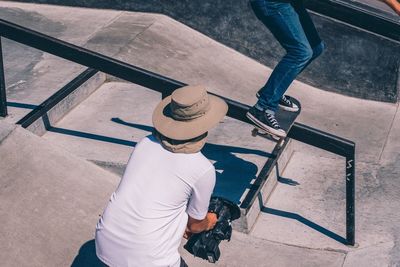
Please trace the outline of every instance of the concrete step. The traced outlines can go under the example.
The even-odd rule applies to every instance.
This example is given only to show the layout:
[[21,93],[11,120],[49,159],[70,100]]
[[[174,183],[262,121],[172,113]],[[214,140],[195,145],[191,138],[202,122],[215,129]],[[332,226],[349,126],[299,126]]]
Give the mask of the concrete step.
[[[46,132],[49,125],[56,123],[62,118],[71,110],[78,105],[83,101],[102,84],[106,81],[106,75],[103,73],[97,72],[80,86],[75,89],[59,102],[55,103],[51,109],[47,111],[45,115],[35,121],[27,127],[23,125],[25,123],[21,123],[25,117],[17,123],[21,124],[25,128],[39,136],[43,135]],[[64,88],[69,86],[71,84],[69,83],[64,87],[58,91],[64,91]],[[49,97],[54,99],[53,96]],[[30,116],[31,112],[27,115]]]
[[0,120],[0,208],[1,214],[0,219],[1,229],[0,256],[3,266],[69,266],[76,260],[81,250],[89,244],[93,244],[94,232],[97,221],[111,194],[119,181],[119,177],[91,163],[81,159],[20,127],[12,125]]

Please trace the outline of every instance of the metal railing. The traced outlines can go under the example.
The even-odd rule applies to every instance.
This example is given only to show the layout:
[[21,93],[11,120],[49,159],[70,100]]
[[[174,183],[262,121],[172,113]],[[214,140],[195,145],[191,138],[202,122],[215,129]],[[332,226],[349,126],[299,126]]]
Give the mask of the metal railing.
[[64,99],[74,91],[77,89],[97,73],[99,71],[89,68],[88,68],[56,92],[37,107],[35,108],[25,116],[16,123],[19,124],[24,128],[27,128],[44,115]]
[[[18,122],[26,128],[36,119],[43,115],[53,106],[60,101],[82,83],[97,71],[101,71],[108,74],[162,93],[163,98],[168,95],[174,90],[186,84],[131,65],[126,63],[40,33],[0,19],[0,38],[3,37],[85,66],[90,68],[76,78]],[[346,242],[349,246],[355,244],[355,143],[301,124],[295,123],[289,132],[288,137],[342,156],[346,157]],[[268,159],[241,205],[241,208],[248,209],[256,199],[266,179],[284,148],[276,146],[273,152],[273,157]],[[249,106],[227,98],[219,96],[227,102],[229,107],[228,116],[246,123],[250,123],[245,115]],[[0,56],[0,115],[4,117],[7,113],[6,94],[2,60]]]
[[4,117],[8,115],[7,110],[6,92],[6,88],[4,76],[3,59],[2,48],[1,35],[0,38],[0,116]]

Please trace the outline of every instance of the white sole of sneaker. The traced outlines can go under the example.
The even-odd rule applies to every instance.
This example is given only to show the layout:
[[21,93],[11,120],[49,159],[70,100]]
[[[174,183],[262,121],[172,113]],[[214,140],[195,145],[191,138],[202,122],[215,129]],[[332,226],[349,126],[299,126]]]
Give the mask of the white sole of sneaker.
[[285,138],[286,136],[286,135],[285,131],[281,130],[281,131],[275,129],[271,127],[265,126],[261,123],[258,119],[248,112],[246,114],[247,119],[248,118],[256,124],[256,127],[260,128],[260,130],[263,130],[268,132],[269,133],[281,138]]
[[288,107],[280,105],[279,104],[279,108],[286,111],[293,112],[298,112],[299,110],[299,108],[297,106],[293,107]]

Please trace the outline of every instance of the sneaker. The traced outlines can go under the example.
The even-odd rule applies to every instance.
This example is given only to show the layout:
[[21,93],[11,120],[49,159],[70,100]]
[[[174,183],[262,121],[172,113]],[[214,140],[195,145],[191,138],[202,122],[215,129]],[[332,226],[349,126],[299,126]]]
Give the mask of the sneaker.
[[299,111],[299,107],[292,101],[290,96],[287,96],[283,95],[279,102],[279,107],[284,110],[292,112],[297,112]]
[[260,110],[252,106],[246,114],[246,117],[252,121],[257,127],[262,129],[270,133],[279,137],[286,137],[286,132],[281,128],[274,115]]
[[[296,112],[299,111],[299,107],[292,101],[290,96],[283,95],[279,102],[279,107],[284,110],[292,112]],[[259,98],[261,93],[257,92],[256,95],[257,98]]]

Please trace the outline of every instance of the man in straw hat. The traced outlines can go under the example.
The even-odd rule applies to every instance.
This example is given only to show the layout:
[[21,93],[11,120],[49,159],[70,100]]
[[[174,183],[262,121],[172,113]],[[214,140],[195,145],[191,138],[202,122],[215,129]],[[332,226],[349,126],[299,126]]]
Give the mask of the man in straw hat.
[[183,235],[205,231],[213,228],[217,220],[216,214],[208,212],[209,201],[215,184],[215,168],[211,163],[200,151],[205,143],[208,131],[222,120],[228,110],[227,105],[222,99],[208,94],[205,88],[201,86],[186,86],[174,91],[172,95],[161,101],[153,112],[153,123],[155,130],[153,134],[146,137],[138,143],[131,156],[122,179],[117,189],[112,195],[108,204],[96,227],[96,254],[104,263],[110,266],[138,266],[142,267],[163,266],[187,266],[179,254],[178,249]]

